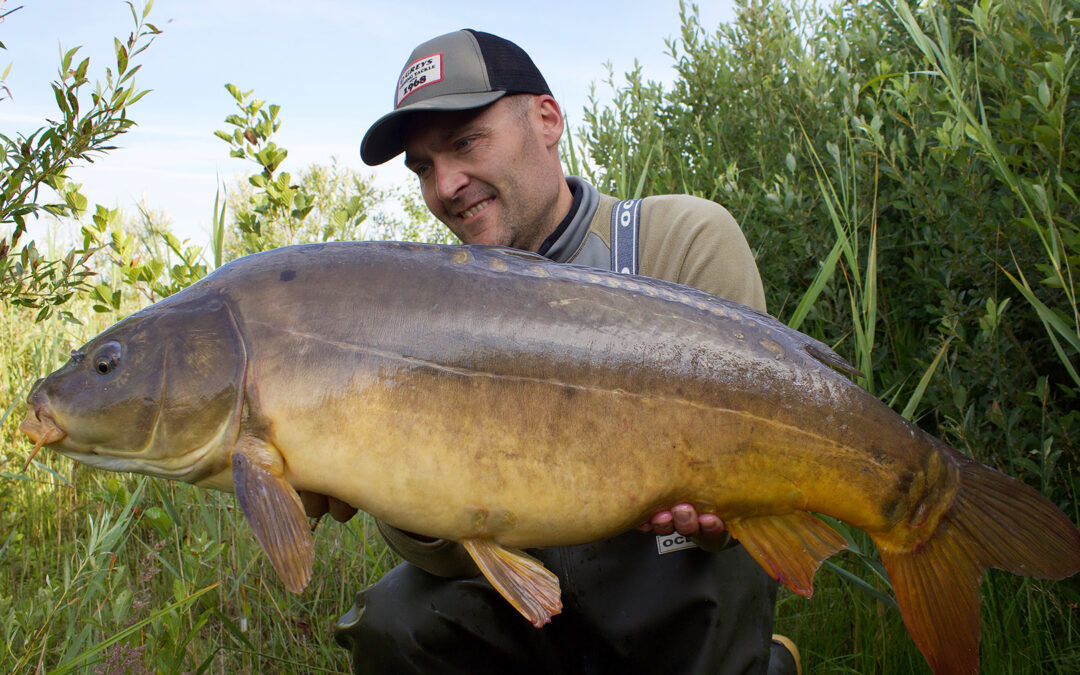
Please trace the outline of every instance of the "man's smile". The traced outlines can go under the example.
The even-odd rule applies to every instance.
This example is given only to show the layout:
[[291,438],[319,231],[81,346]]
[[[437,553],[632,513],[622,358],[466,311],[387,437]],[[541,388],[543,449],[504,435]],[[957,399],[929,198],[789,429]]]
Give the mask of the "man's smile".
[[458,216],[463,219],[467,219],[471,218],[479,213],[494,200],[492,198],[488,198],[459,213]]

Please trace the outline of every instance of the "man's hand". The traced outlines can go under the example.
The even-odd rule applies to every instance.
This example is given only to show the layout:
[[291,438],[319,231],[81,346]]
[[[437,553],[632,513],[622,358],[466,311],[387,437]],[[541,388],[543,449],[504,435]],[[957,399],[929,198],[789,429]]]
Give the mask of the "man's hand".
[[[669,510],[662,510],[653,515],[649,521],[638,526],[639,531],[663,535],[672,534],[675,530],[687,537],[697,536],[716,537],[725,532],[724,522],[713,513],[698,514],[692,504],[683,503],[674,506]],[[301,490],[299,494],[307,515],[313,518],[319,518],[329,512],[336,521],[346,522],[357,513],[357,509],[333,497],[313,492]]]
[[638,530],[646,533],[651,532],[658,535],[668,535],[676,531],[687,537],[697,536],[714,537],[721,535],[726,529],[722,520],[714,514],[710,513],[698,514],[693,505],[685,503],[673,506],[670,510],[663,510],[654,514],[650,520],[638,526]]
[[[348,522],[359,510],[346,503],[331,496],[309,491],[301,490],[298,493],[307,516],[311,518],[318,519],[329,512],[333,518],[339,522]],[[409,532],[401,531],[405,534],[419,541],[427,543],[438,541],[435,539],[427,536]]]
[[339,522],[346,522],[357,513],[357,509],[333,497],[300,489],[299,495],[307,515],[312,518],[319,518],[328,512]]

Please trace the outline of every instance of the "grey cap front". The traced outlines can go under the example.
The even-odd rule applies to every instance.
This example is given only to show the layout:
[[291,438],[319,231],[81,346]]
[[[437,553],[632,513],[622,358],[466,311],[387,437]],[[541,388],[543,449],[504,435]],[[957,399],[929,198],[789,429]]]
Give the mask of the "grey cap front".
[[366,133],[361,146],[361,157],[367,165],[376,165],[387,161],[404,151],[405,122],[409,115],[422,111],[454,111],[474,109],[488,105],[507,94],[516,93],[551,94],[547,83],[528,55],[514,43],[490,34],[467,29],[433,38],[415,48],[402,70],[395,89],[394,110],[376,121]]

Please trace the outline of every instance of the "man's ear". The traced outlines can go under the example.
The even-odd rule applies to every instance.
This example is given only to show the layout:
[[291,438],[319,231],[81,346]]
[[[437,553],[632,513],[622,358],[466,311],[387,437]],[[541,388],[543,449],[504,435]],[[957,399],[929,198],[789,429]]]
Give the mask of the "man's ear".
[[536,102],[539,112],[542,133],[547,149],[556,148],[564,130],[564,119],[560,106],[552,96],[545,94],[536,96]]

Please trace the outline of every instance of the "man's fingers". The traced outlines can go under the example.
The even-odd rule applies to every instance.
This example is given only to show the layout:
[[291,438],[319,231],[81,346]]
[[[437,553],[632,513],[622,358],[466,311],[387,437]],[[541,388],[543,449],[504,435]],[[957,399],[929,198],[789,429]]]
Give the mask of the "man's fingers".
[[339,522],[346,522],[354,516],[358,510],[350,505],[333,497],[328,497],[328,505],[331,516]]
[[348,504],[337,499],[323,494],[304,490],[298,491],[303,506],[308,517],[317,519],[329,512],[334,519],[340,522],[346,522],[356,514],[357,510]]
[[658,535],[668,535],[677,531],[685,537],[700,536],[713,537],[722,534],[726,528],[723,522],[717,515],[710,513],[698,514],[694,506],[688,503],[683,503],[674,506],[669,510],[660,511],[654,514],[650,520],[637,526],[638,531],[647,533],[651,532]]
[[315,518],[321,518],[329,509],[328,498],[322,494],[303,490],[298,491],[303,506],[308,517]]
[[724,533],[726,529],[724,522],[720,518],[714,514],[708,513],[699,515],[698,520],[701,534],[707,537],[713,537],[718,536]]
[[651,520],[651,529],[655,534],[662,535],[670,534],[675,531],[675,526],[673,520],[673,514],[669,511],[661,511],[654,515]]
[[672,512],[675,528],[681,534],[688,537],[697,535],[700,529],[697,512],[691,504],[679,504],[672,508]]

